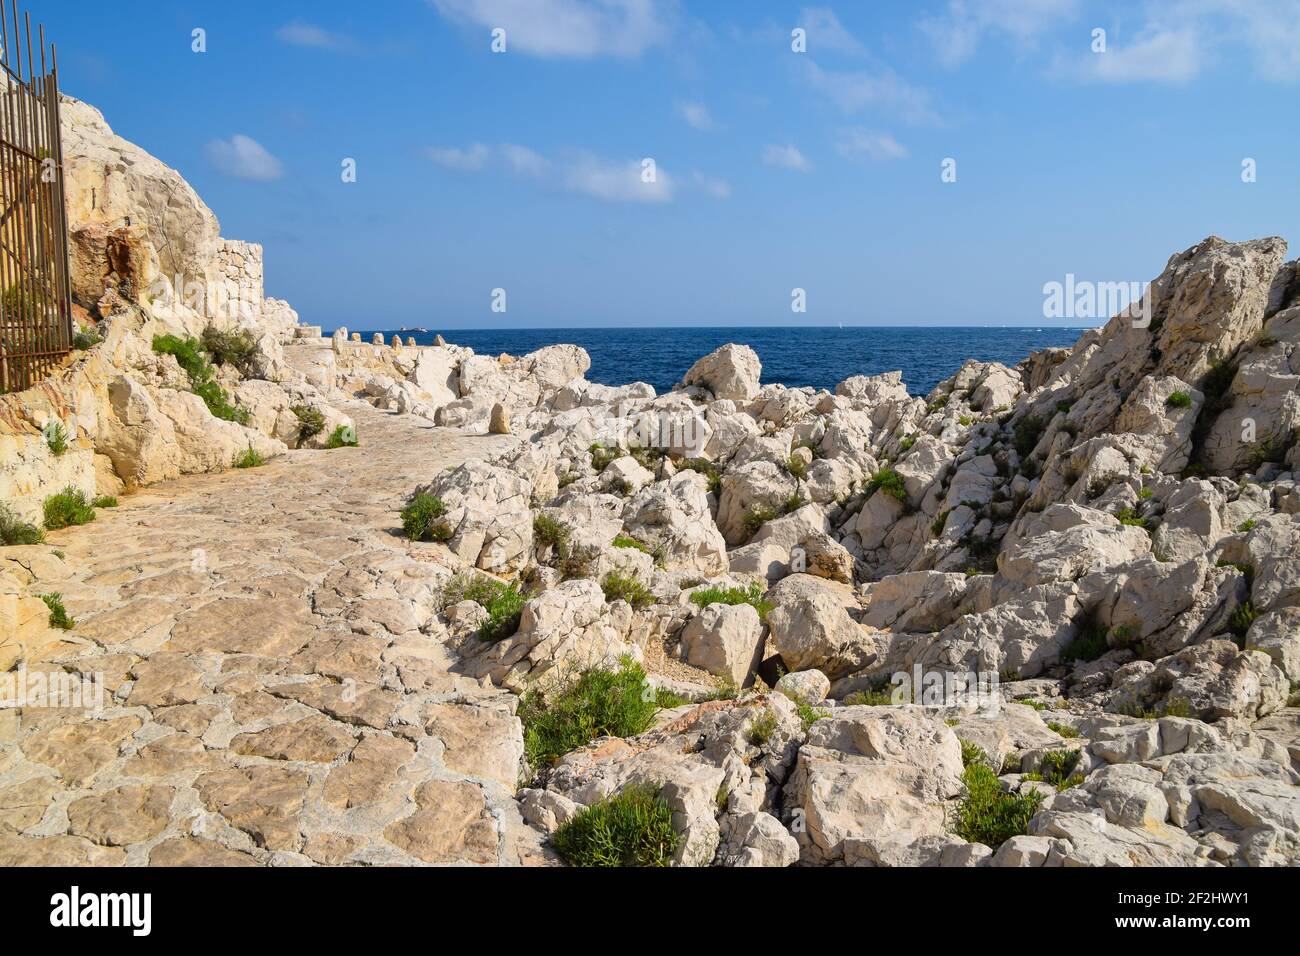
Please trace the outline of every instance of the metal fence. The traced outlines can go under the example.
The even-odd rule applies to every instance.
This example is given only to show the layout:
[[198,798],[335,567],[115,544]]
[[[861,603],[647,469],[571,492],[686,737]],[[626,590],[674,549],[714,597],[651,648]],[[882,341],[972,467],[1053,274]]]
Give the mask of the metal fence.
[[18,391],[31,386],[50,373],[73,346],[67,223],[55,50],[51,44],[47,65],[44,27],[38,27],[35,55],[30,15],[24,14],[20,23],[16,0],[9,0],[8,11],[0,0],[0,163],[0,392]]

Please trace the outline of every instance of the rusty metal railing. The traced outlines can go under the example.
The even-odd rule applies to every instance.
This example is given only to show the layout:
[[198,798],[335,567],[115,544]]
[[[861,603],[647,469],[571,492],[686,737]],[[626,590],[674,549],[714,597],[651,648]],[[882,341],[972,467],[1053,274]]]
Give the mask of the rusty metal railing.
[[52,371],[73,346],[67,217],[60,123],[57,60],[54,46],[50,44],[47,66],[44,27],[37,27],[38,53],[33,55],[31,15],[23,14],[21,25],[16,0],[9,0],[8,11],[0,0],[0,167],[0,393],[29,388]]

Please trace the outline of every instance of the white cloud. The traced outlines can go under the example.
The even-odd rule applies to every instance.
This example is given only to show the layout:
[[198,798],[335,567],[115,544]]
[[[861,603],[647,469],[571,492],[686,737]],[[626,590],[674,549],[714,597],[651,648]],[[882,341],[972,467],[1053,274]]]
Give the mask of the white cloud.
[[867,108],[878,108],[897,113],[910,123],[923,124],[939,122],[928,91],[910,84],[885,65],[878,65],[871,70],[845,71],[825,70],[812,60],[807,60],[806,72],[808,80],[813,89],[826,96],[845,113],[855,113]]
[[810,54],[818,54],[824,50],[857,55],[865,52],[865,47],[845,29],[832,9],[828,7],[804,7],[797,24],[805,29],[807,36],[807,49]]
[[448,147],[430,147],[425,150],[426,157],[436,164],[448,169],[464,172],[471,172],[481,170],[489,159],[491,152],[488,147],[480,143],[476,143],[466,148]]
[[652,179],[644,170],[642,160],[611,160],[583,151],[572,150],[554,158],[549,158],[528,147],[516,144],[505,144],[495,147],[476,143],[465,147],[429,147],[424,150],[426,157],[442,167],[462,172],[477,172],[495,166],[559,190],[587,196],[609,202],[658,203],[672,201],[676,181],[664,170],[655,166]]
[[342,50],[350,48],[353,44],[351,38],[331,32],[301,20],[297,19],[284,25],[276,32],[276,36],[282,41],[291,45],[323,49]]
[[1066,72],[1081,80],[1105,83],[1147,82],[1177,84],[1188,82],[1198,74],[1208,55],[1195,28],[1190,25],[1179,29],[1147,31],[1127,47],[1120,47],[1112,42],[1104,53],[1085,53],[1063,65],[1058,62],[1057,72]]
[[861,130],[849,130],[838,145],[839,152],[848,158],[863,155],[879,161],[906,158],[909,154],[908,150],[887,133],[880,133]]
[[500,147],[501,155],[516,173],[536,177],[544,176],[549,169],[550,165],[549,161],[532,149],[523,146],[512,144],[505,144]]
[[950,0],[943,15],[922,18],[917,25],[931,40],[941,63],[953,69],[972,58],[985,34],[996,33],[1009,36],[1022,45],[1031,44],[1042,35],[1074,18],[1078,12],[1079,0]]
[[284,165],[258,142],[243,134],[235,134],[228,140],[214,140],[207,145],[206,149],[209,159],[220,172],[230,177],[260,181],[268,181],[280,178],[284,175]]
[[766,165],[801,172],[811,172],[812,166],[799,149],[792,145],[768,145],[763,148],[761,155],[762,162]]
[[648,181],[641,160],[620,161],[604,159],[587,154],[579,154],[574,161],[563,170],[559,182],[562,189],[608,202],[659,203],[671,201],[675,183],[665,170],[656,167],[653,180]]
[[672,30],[673,3],[668,0],[427,0],[443,17],[462,23],[470,23],[490,30],[500,27],[506,31],[507,50],[515,50],[541,57],[591,58],[605,56],[630,58],[665,42]]
[[714,121],[706,105],[696,102],[687,102],[679,105],[678,110],[684,121],[693,128],[703,131],[711,130],[714,126]]

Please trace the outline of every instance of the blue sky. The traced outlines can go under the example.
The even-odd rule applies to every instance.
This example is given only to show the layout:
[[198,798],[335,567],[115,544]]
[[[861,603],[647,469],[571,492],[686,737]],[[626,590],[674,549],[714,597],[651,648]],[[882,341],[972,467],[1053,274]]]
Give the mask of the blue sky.
[[[348,328],[800,324],[951,325],[1096,325],[1043,319],[1044,284],[1066,278],[1117,283],[1154,278],[1170,255],[1213,233],[1236,241],[1291,231],[1300,220],[1300,132],[1293,120],[1300,84],[1300,0],[951,0],[817,4],[727,0],[356,0],[184,2],[29,0],[28,7],[58,45],[64,90],[99,107],[115,130],[180,170],[220,217],[224,235],[265,245],[268,295],[289,299],[307,322]],[[806,289],[807,312],[791,312],[793,289]],[[496,288],[506,289],[506,313],[490,311]],[[493,53],[491,30],[504,28],[506,52]],[[941,163],[956,159],[956,182],[941,181]],[[341,179],[344,159],[356,159],[357,182]],[[191,51],[194,29],[206,31],[206,53]],[[806,52],[792,51],[793,29],[805,30]],[[1242,182],[1244,159],[1255,160],[1256,182]],[[654,159],[655,182],[642,182],[643,159]],[[1093,52],[1095,29],[1105,30],[1106,52]]]

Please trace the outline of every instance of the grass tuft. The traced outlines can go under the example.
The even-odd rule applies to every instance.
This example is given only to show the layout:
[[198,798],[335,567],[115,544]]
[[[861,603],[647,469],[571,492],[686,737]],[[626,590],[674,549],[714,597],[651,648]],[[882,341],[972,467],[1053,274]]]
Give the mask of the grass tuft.
[[44,532],[35,525],[21,520],[17,514],[8,504],[0,502],[0,545],[8,546],[40,544],[44,539]]
[[650,589],[633,575],[612,571],[606,575],[601,584],[607,602],[623,599],[635,609],[642,609],[654,603],[654,596]]
[[417,492],[400,512],[404,532],[409,541],[434,541],[445,542],[454,536],[454,530],[440,520],[447,512],[447,508],[440,498],[426,492]]
[[75,625],[75,620],[69,616],[63,603],[62,595],[58,593],[40,595],[40,599],[45,603],[49,611],[48,624],[52,627],[64,630],[71,630]]
[[585,808],[556,830],[552,839],[553,845],[570,865],[581,867],[657,867],[669,866],[681,839],[672,826],[672,811],[655,788],[647,785],[631,785],[614,795]]
[[62,491],[45,499],[43,507],[45,529],[56,530],[67,527],[83,525],[93,521],[95,516],[92,503],[82,491],[72,486],[68,486]]
[[690,595],[690,600],[701,608],[714,604],[724,604],[733,606],[743,604],[749,604],[757,611],[760,618],[764,620],[774,605],[764,600],[764,590],[756,583],[752,583],[747,588],[712,586],[696,591]]

